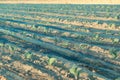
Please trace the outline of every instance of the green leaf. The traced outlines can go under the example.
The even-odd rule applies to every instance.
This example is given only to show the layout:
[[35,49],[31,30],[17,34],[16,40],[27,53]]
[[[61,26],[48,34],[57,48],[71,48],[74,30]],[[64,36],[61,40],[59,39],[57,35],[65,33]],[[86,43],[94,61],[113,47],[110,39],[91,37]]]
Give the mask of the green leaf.
[[114,80],[120,80],[120,77],[119,77]]
[[118,55],[117,54],[117,50],[115,48],[111,48],[109,51],[110,53],[113,57],[114,58],[116,59]]
[[118,37],[117,39],[116,37],[113,41],[113,43],[118,43],[119,41]]
[[10,46],[9,45],[9,50],[11,51],[15,50]]
[[99,34],[95,34],[94,36],[94,40],[98,40],[99,38]]
[[31,53],[27,52],[25,54],[25,58],[27,59],[31,59],[32,55]]
[[73,66],[75,67],[73,67],[69,70],[71,74],[72,73],[73,75],[77,75],[75,74],[76,72],[77,67]]
[[54,58],[49,58],[48,63],[50,65],[51,65],[58,59]]
[[0,43],[1,48],[4,44],[2,43]]
[[74,75],[74,76],[76,79],[79,74],[81,70],[81,68],[76,68],[78,67],[74,65],[73,67],[69,69],[69,72]]

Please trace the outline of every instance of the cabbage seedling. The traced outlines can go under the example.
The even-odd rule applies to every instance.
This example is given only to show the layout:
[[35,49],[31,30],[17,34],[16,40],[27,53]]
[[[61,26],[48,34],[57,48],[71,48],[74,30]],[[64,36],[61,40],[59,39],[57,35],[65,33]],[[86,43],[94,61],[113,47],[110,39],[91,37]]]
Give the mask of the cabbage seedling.
[[99,40],[99,34],[95,34],[94,38],[92,39],[96,40]]
[[49,58],[48,63],[50,65],[51,65],[55,62],[56,62],[57,59],[55,58]]
[[9,45],[9,50],[12,52],[15,50]]
[[113,40],[114,45],[115,43],[119,43],[119,39],[118,38],[116,38],[114,39]]
[[32,53],[26,52],[25,55],[26,60],[27,59],[31,59],[32,55]]
[[0,43],[0,47],[3,47],[5,45],[2,43]]
[[74,76],[76,80],[81,70],[81,68],[78,68],[78,67],[74,65],[73,67],[69,69],[69,72],[74,75]]
[[120,77],[119,77],[114,80],[120,80]]
[[[4,52],[3,51],[3,48],[4,44],[2,43],[0,43],[0,51]],[[0,53],[0,55],[1,55],[1,54]]]
[[117,50],[113,48],[109,50],[110,54],[114,57],[112,58],[117,58]]

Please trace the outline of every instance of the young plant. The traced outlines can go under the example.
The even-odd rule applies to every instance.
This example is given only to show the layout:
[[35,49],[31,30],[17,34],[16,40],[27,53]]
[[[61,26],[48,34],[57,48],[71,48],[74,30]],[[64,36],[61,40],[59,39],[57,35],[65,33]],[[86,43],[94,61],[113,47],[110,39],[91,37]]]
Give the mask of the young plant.
[[80,44],[80,48],[83,50],[87,49],[88,47],[89,49],[89,45],[85,44]]
[[92,39],[96,40],[99,40],[99,34],[95,34],[94,38]]
[[36,30],[36,27],[33,25],[32,29],[31,27],[32,30]]
[[69,42],[63,42],[62,45],[63,47],[67,48],[69,46]]
[[5,45],[2,43],[0,43],[0,47],[3,47]]
[[112,23],[108,26],[113,27],[117,26],[116,25]]
[[120,19],[120,15],[116,15],[115,18],[116,19],[120,20],[118,19]]
[[48,31],[49,30],[45,27],[44,26],[43,30],[46,34]]
[[14,50],[13,47],[12,47],[9,45],[8,44],[8,48],[11,54]]
[[71,66],[73,67],[69,69],[69,72],[74,75],[75,79],[77,79],[81,70],[81,68],[78,68],[78,67],[74,65],[75,66]]
[[24,56],[25,56],[26,59],[31,59],[32,57],[32,53],[28,52],[26,52]]
[[114,58],[116,59],[118,55],[117,54],[117,50],[115,48],[111,48],[109,51],[110,53],[113,57]]
[[[3,52],[5,51],[3,51],[4,45],[3,43],[0,43],[0,51]],[[1,54],[0,53],[0,55],[1,55]]]
[[3,47],[5,45],[2,43],[0,43],[0,47]]
[[120,77],[119,77],[114,80],[120,80]]
[[120,40],[118,38],[114,38],[116,39],[113,39],[113,44],[115,44],[119,43]]
[[48,65],[54,65],[52,64],[58,60],[55,58],[49,58],[48,61]]

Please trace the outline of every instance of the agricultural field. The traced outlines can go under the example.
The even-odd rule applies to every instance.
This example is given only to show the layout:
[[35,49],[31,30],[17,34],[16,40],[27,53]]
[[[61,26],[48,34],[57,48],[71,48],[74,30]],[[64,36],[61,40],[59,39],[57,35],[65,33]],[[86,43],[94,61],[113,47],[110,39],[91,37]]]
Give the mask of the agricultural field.
[[120,5],[91,5],[57,4],[0,4],[0,80],[120,80]]

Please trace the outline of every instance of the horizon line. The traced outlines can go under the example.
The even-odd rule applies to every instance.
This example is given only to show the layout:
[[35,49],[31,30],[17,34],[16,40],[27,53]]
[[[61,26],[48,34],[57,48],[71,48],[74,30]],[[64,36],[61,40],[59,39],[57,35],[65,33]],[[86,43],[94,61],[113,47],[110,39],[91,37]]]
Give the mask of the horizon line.
[[77,1],[73,0],[68,0],[70,1],[64,0],[60,0],[62,1],[56,0],[45,0],[47,1],[43,0],[42,1],[36,0],[33,1],[31,0],[26,1],[22,0],[15,0],[11,1],[13,0],[6,1],[2,1],[4,0],[0,1],[0,3],[7,4],[119,4],[120,6],[120,1],[118,0],[114,1],[116,0],[96,0],[98,1],[94,0],[82,0],[84,1],[75,0]]

